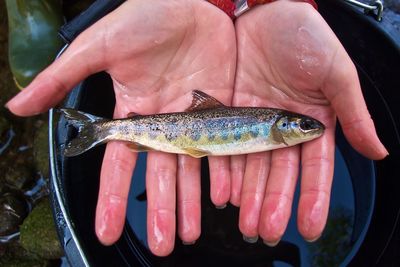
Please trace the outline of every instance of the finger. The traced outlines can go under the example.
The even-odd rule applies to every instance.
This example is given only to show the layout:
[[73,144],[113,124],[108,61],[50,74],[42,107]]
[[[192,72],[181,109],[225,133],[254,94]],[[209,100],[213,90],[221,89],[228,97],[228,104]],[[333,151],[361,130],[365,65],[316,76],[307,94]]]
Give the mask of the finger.
[[192,244],[199,238],[201,230],[201,196],[200,173],[200,160],[188,156],[180,155],[178,157],[177,191],[178,203],[177,207],[178,211],[178,233],[184,244]]
[[243,186],[241,196],[241,204],[239,216],[239,226],[240,230],[244,236],[244,239],[249,242],[255,242],[258,237],[258,228],[261,209],[264,197],[265,189],[270,168],[270,152],[264,152],[251,154],[247,156],[245,173],[243,182]]
[[325,226],[328,213],[334,166],[334,156],[335,142],[334,127],[327,127],[324,134],[321,138],[302,144],[301,163],[302,168],[301,183],[301,190],[298,208],[298,227],[301,234],[306,240],[311,241],[319,238]]
[[238,156],[232,156],[230,160],[231,185],[231,189],[230,200],[231,204],[235,205],[236,206],[240,206],[241,193],[242,185],[243,180],[245,171],[246,158],[243,154]]
[[229,157],[215,157],[217,156],[212,157],[208,157],[209,161],[210,179],[210,196],[212,201],[216,207],[221,209],[225,208],[226,204],[229,200],[230,196],[230,161]]
[[295,146],[289,148],[279,149],[272,152],[271,168],[266,188],[265,196],[262,207],[259,229],[259,234],[266,244],[270,246],[274,246],[279,242],[285,231],[290,217],[293,198],[295,188],[299,170],[300,154],[300,146]]
[[[137,153],[133,153],[123,142],[108,142],[103,160],[100,177],[100,185],[96,213],[95,226],[96,234],[102,244],[110,245],[117,241],[122,232],[125,220],[127,202],[131,180],[137,157]],[[126,114],[116,107],[114,114],[114,118],[121,118],[126,117]]]
[[157,256],[165,256],[171,253],[174,247],[175,233],[175,227],[176,223],[175,218],[176,192],[176,185],[177,163],[176,155],[159,152],[149,152],[147,157],[146,180],[147,199],[148,203],[147,210],[147,224],[148,242],[150,250]]
[[101,71],[105,68],[104,56],[98,56],[104,54],[102,43],[103,43],[102,34],[90,28],[81,34],[59,58],[43,71],[23,90],[6,104],[6,107],[15,114],[21,116],[28,116],[37,114],[45,111],[59,103],[74,86],[91,74]]
[[127,202],[131,179],[137,156],[137,154],[132,152],[126,145],[125,143],[119,142],[108,142],[103,160],[100,178],[100,183],[99,196],[97,204],[95,226],[97,236],[103,245],[110,245],[116,242],[120,236],[122,232],[125,220]]
[[[137,155],[129,148],[125,142],[108,142],[103,161],[100,179],[100,185],[96,216],[96,232],[99,239],[103,244],[110,245],[117,241],[122,232],[126,216],[127,201],[133,172],[136,163]],[[116,106],[114,114],[114,118],[125,118],[129,116],[131,110],[125,103],[119,103],[122,98],[116,98]],[[118,90],[118,84],[114,83],[114,88]]]
[[388,155],[387,150],[378,138],[373,121],[368,111],[362,94],[356,69],[350,58],[342,47],[340,47],[333,61],[330,73],[323,86],[323,90],[336,112],[344,133],[346,137],[354,148],[364,155],[372,159],[381,159]]

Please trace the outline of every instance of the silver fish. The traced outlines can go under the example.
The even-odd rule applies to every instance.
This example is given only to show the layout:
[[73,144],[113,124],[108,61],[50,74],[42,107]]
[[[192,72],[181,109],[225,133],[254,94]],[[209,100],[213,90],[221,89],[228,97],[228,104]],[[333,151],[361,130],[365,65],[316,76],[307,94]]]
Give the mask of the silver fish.
[[214,98],[200,91],[194,90],[192,105],[184,112],[180,112],[149,115],[145,116],[139,115],[124,119],[109,120],[79,111],[70,109],[60,109],[68,122],[78,129],[78,135],[66,145],[64,152],[66,156],[76,156],[88,150],[97,145],[114,140],[130,142],[130,147],[136,151],[148,151],[153,150],[181,154],[186,154],[197,158],[212,155],[216,156],[245,154],[270,150],[291,146],[314,139],[322,135],[325,128],[323,124],[317,120],[307,116],[280,109],[247,107],[227,107]]

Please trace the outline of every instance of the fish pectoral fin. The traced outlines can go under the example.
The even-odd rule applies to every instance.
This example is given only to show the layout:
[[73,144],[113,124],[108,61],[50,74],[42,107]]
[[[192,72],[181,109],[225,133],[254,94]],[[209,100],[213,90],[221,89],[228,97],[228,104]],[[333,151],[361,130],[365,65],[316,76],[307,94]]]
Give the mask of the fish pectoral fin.
[[199,158],[204,157],[209,155],[211,154],[207,151],[202,150],[195,148],[186,148],[184,149],[183,149],[187,154],[195,158]]
[[149,151],[153,150],[153,149],[147,146],[134,142],[129,142],[131,143],[127,143],[127,145],[132,151],[137,152],[142,152]]
[[286,145],[286,146],[290,146],[289,145],[284,139],[284,138],[280,132],[275,125],[274,125],[271,130],[271,132],[272,138],[275,143],[282,144],[282,143]]
[[215,108],[225,107],[225,105],[213,97],[203,92],[198,90],[194,90],[192,93],[192,102],[190,107],[185,110],[187,112],[206,109]]

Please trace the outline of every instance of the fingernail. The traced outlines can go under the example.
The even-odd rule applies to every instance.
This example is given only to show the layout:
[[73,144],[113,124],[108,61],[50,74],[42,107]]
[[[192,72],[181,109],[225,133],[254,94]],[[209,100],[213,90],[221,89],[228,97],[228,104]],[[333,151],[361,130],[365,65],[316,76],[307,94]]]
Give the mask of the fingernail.
[[271,247],[275,247],[280,241],[280,239],[276,240],[278,241],[271,241],[263,240],[263,243],[268,246]]
[[385,157],[389,155],[389,153],[387,149],[385,149],[387,148],[383,146]]
[[308,239],[304,238],[305,241],[310,243],[314,242],[320,238],[321,236],[322,235],[318,235],[318,236],[312,239]]
[[389,153],[385,146],[381,143],[381,145],[380,146],[376,146],[375,149],[376,153],[382,155],[383,158],[389,155]]
[[215,209],[221,209],[219,210],[226,208],[227,206],[226,202],[225,204],[218,206],[219,205],[214,206],[217,208]]
[[186,246],[189,245],[194,245],[196,242],[196,240],[190,242],[182,241],[182,244]]
[[258,235],[254,237],[250,237],[243,235],[243,240],[248,243],[251,243],[252,244],[257,242],[259,237],[258,236]]

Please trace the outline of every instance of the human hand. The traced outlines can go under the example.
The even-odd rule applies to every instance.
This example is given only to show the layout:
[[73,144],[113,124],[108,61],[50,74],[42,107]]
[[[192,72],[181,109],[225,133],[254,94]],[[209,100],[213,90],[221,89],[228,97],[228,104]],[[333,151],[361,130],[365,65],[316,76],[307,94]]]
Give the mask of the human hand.
[[[77,38],[58,60],[41,73],[29,86],[7,104],[8,108],[17,115],[28,116],[43,112],[59,103],[74,86],[91,74],[105,70],[110,74],[113,80],[116,99],[114,118],[128,117],[130,113],[147,114],[182,111],[191,104],[191,90],[199,88],[227,104],[231,103],[232,92],[236,62],[236,47],[233,23],[226,14],[207,2],[195,0],[160,1],[146,1],[132,0],[126,2],[116,10],[96,23]],[[189,243],[196,241],[200,234],[200,160],[185,156],[179,156],[157,152],[148,152],[146,182],[148,206],[147,218],[148,244],[153,253],[160,256],[168,255],[174,247],[176,205],[178,216],[178,234],[183,241]],[[137,156],[122,142],[110,142],[107,146],[101,170],[100,186],[96,217],[96,234],[102,243],[108,245],[114,243],[120,236],[124,223],[131,178]],[[230,182],[229,177],[229,157],[210,158],[211,198],[218,207],[229,201]]]
[[251,242],[259,236],[270,246],[276,245],[284,233],[290,216],[293,197],[301,160],[301,193],[298,208],[298,229],[305,239],[311,241],[317,239],[323,231],[327,218],[334,165],[335,125],[337,115],[346,137],[354,148],[364,155],[372,159],[381,159],[387,155],[387,151],[379,140],[362,95],[355,66],[340,43],[324,20],[312,6],[306,3],[290,1],[277,1],[251,10],[236,20],[238,60],[233,102],[234,106],[265,106],[282,108],[312,116],[324,123],[326,127],[325,134],[320,138],[298,146],[245,156],[236,156],[231,158],[232,179],[231,202],[235,205],[240,205],[239,227],[244,236]]

